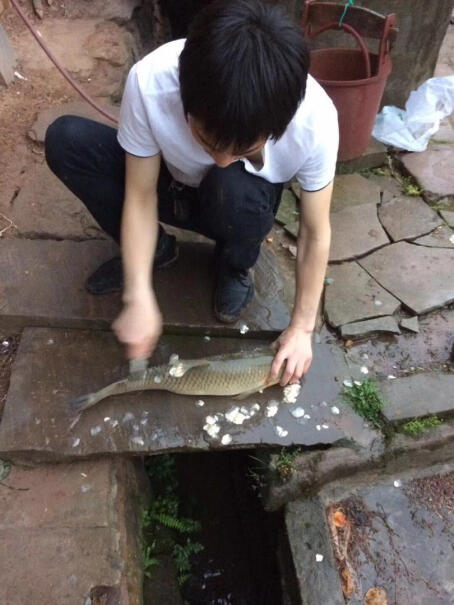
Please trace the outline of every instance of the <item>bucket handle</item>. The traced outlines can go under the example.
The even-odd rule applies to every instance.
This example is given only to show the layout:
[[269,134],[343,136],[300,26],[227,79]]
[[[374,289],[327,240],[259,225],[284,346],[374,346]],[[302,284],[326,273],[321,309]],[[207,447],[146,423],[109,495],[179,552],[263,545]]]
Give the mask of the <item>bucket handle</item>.
[[[355,38],[359,45],[365,62],[366,78],[371,78],[371,69],[369,52],[367,47],[363,39],[355,29],[349,25],[345,23],[341,23],[340,27],[350,34]],[[309,34],[309,37],[312,39],[324,32],[328,30],[335,29],[339,29],[339,22],[332,22],[323,26],[314,32]]]

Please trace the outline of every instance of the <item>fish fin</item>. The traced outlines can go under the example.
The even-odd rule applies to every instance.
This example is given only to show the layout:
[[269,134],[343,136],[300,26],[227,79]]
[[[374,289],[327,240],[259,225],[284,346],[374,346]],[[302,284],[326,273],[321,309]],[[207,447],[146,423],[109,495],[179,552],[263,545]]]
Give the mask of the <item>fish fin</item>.
[[260,389],[254,389],[252,390],[246,391],[239,394],[233,397],[233,399],[240,401],[245,399],[252,395],[253,394],[258,393]]
[[194,368],[208,368],[211,364],[211,362],[206,360],[195,360],[185,361],[183,360],[174,365],[179,367],[178,377],[180,377],[187,373],[190,370]]
[[95,393],[90,393],[90,394],[79,397],[75,399],[71,400],[69,404],[71,409],[75,412],[79,413],[95,404],[98,400]]

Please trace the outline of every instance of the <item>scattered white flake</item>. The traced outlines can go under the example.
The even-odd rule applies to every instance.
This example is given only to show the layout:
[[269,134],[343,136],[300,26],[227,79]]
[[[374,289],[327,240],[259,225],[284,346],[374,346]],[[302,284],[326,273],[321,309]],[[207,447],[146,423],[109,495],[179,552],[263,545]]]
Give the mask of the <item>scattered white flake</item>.
[[90,429],[90,432],[92,436],[95,436],[101,432],[101,426],[97,425],[99,426],[95,426]]
[[89,475],[83,472],[80,473],[82,477],[87,478],[88,476]]
[[198,400],[195,402],[195,406],[198,407],[203,407],[205,404],[206,403],[202,400]]
[[81,488],[81,492],[84,493],[85,493],[91,490],[91,486],[89,485],[82,485]]
[[14,76],[21,80],[27,80],[29,79],[25,77],[17,71],[14,71]]
[[111,427],[114,428],[118,426],[119,422],[117,419],[113,419],[115,420],[111,420],[110,423]]
[[304,417],[306,420],[311,418],[312,417],[308,414],[304,414]]
[[450,243],[454,244],[454,234],[452,234],[449,238]]
[[316,425],[316,429],[317,431],[321,431],[321,425]]
[[154,379],[153,377],[154,382],[158,384],[162,382],[162,378],[158,375],[156,375],[155,377],[154,375]]
[[181,362],[177,363],[170,368],[169,373],[172,376],[178,378],[183,376],[185,372],[185,370],[184,366]]
[[367,353],[364,353],[360,356],[364,359],[367,360],[369,357]]
[[317,553],[315,556],[316,562],[322,562],[324,558],[325,557],[321,554]]
[[325,278],[325,283],[326,285],[330,285],[334,283],[334,278],[328,277]]
[[80,438],[75,438],[73,441],[72,446],[73,448],[77,447],[80,443]]
[[8,348],[10,343],[9,342],[8,340],[3,340],[1,344],[2,344],[2,347],[6,349]]
[[35,417],[35,424],[37,425],[41,424],[41,419],[37,417],[36,419]]
[[135,444],[140,446],[144,446],[144,441],[142,437],[138,436],[135,436],[131,438],[131,442]]
[[355,380],[354,383],[356,386],[361,386],[362,382],[357,380]]
[[339,415],[340,413],[340,411],[338,407],[336,406],[332,406],[331,408],[331,412],[335,415]]
[[108,416],[104,418],[104,422],[109,422],[111,420],[110,417],[108,417]]
[[392,380],[396,379],[396,376],[395,376],[391,374],[386,377],[390,380]]
[[213,416],[207,416],[205,419],[206,424],[211,425],[217,424],[216,423],[216,418]]
[[241,412],[239,407],[234,407],[225,414],[225,417],[228,421],[238,425],[242,424],[245,420],[250,418],[250,416],[246,415]]
[[205,335],[204,338],[204,340],[208,342],[209,340],[210,342],[211,338],[209,335]]
[[254,403],[251,407],[251,409],[255,411],[256,412],[258,412],[260,409],[260,405],[258,403]]
[[294,418],[300,418],[304,416],[305,412],[305,411],[302,407],[298,407],[292,410],[291,409],[291,413]]
[[133,423],[133,429],[135,432],[139,431],[139,424],[135,423],[134,425]]
[[284,429],[280,426],[277,425],[275,428],[276,434],[280,437],[286,437],[288,434],[288,430]]
[[242,323],[239,330],[242,335],[246,334],[249,330],[249,328],[246,323]]
[[240,412],[245,415],[249,415],[250,411],[246,406],[243,406],[240,408]]
[[132,421],[134,419],[134,415],[130,412],[128,412],[124,415],[123,420],[124,424],[126,422]]
[[367,373],[368,375],[369,371],[367,367],[366,366],[362,366],[360,369],[361,373],[366,375]]
[[294,383],[296,384],[292,384],[285,386],[283,390],[284,394],[283,402],[288,404],[296,402],[301,389],[301,385],[298,383]]
[[401,487],[402,483],[401,480],[395,480],[393,483],[394,487],[398,488]]
[[231,435],[230,434],[226,434],[222,436],[221,441],[222,445],[227,445],[231,443],[232,439]]
[[343,385],[348,388],[351,388],[353,385],[351,381],[352,380],[345,380],[343,381]]
[[322,428],[326,430],[330,427],[329,426],[328,424],[322,424]]
[[169,364],[173,365],[177,363],[179,360],[179,355],[177,354],[171,354],[169,358]]
[[381,301],[377,299],[374,302],[375,306],[381,306],[383,305],[382,301]]
[[278,409],[279,405],[277,401],[273,400],[272,400],[268,402],[265,413],[268,418],[275,416],[278,411]]
[[327,405],[328,405],[326,401],[322,401],[320,405],[322,406],[320,407],[327,407]]
[[140,420],[140,424],[144,426],[148,423],[148,419],[146,418]]
[[364,428],[369,428],[369,423],[365,422],[363,425]]
[[217,437],[219,432],[220,432],[220,426],[217,424],[205,424],[203,428],[208,434],[210,437],[215,438]]

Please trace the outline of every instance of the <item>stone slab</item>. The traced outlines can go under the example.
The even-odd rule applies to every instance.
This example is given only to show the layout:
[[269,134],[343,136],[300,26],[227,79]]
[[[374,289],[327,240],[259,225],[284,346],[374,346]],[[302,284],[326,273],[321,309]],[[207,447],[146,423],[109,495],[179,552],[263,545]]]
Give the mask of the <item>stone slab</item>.
[[358,174],[350,174],[335,177],[334,182],[331,209],[332,212],[337,212],[346,208],[364,204],[368,204],[372,203],[376,204],[380,204],[380,188],[374,182],[369,180]]
[[134,10],[142,4],[141,0],[109,0],[109,3],[104,0],[92,0],[87,3],[85,2],[81,4],[80,0],[65,0],[65,15],[71,18],[88,18],[86,17],[100,18],[106,20],[114,20],[121,24],[131,20]]
[[[32,325],[67,327],[108,327],[121,309],[121,298],[120,293],[98,297],[88,294],[84,288],[85,280],[99,265],[119,252],[117,247],[110,241],[85,241],[81,242],[15,239],[0,242],[0,292],[2,296],[2,305],[0,313],[0,324],[23,326]],[[184,243],[180,245],[179,260],[171,269],[157,272],[154,280],[155,288],[166,326],[181,330],[196,329],[237,334],[240,327],[245,323],[251,332],[276,332],[285,329],[290,321],[291,289],[282,273],[276,256],[270,248],[264,246],[258,262],[254,268],[256,290],[254,298],[243,317],[235,324],[226,326],[217,322],[211,309],[215,275],[212,244]],[[179,296],[174,296],[177,283]]]
[[[288,539],[293,559],[301,597],[301,602],[313,604],[345,605],[339,577],[336,571],[333,551],[323,503],[317,498],[310,500],[300,500],[287,504],[285,518]],[[317,561],[316,555],[322,556],[322,561]]]
[[[54,105],[38,113],[33,124],[28,132],[28,136],[34,141],[43,143],[45,139],[45,134],[48,126],[58,118],[64,115],[73,115],[90,119],[113,126],[113,123],[84,101],[77,101],[61,105]],[[118,118],[119,112],[119,107],[108,103],[104,99],[100,106],[104,109]]]
[[68,239],[79,241],[90,239],[106,239],[106,235],[100,228],[81,201],[76,198],[53,174],[45,163],[35,165],[26,173],[23,186],[9,208],[8,215],[16,227],[17,233],[26,238],[35,239]]
[[415,240],[414,241],[415,244],[432,247],[450,248],[454,248],[454,230],[449,227],[445,225],[442,225],[429,234]]
[[293,222],[285,224],[284,229],[285,231],[296,239],[298,238],[299,231],[300,225],[299,221],[293,221]]
[[358,257],[368,253],[388,243],[389,239],[379,221],[377,215],[376,203],[370,203],[347,208],[331,214],[332,239],[329,259],[331,262],[336,261],[343,261]]
[[[334,489],[322,498],[328,503],[327,516],[332,515],[335,510],[342,509],[350,527],[350,539],[346,544],[345,531],[332,529],[332,548],[336,553],[336,539],[343,562],[348,564],[350,578],[353,582],[353,590],[345,602],[351,605],[404,603],[445,605],[454,601],[454,588],[452,580],[452,547],[454,536],[452,498],[454,483],[452,465],[447,464],[435,470],[394,475],[379,480],[369,477],[367,483],[353,488],[338,486],[336,491],[345,493],[340,499]],[[380,588],[387,600],[369,600],[373,588]]]
[[[127,453],[137,455],[148,453],[251,447],[259,445],[279,446],[329,444],[345,439],[368,449],[377,436],[375,432],[364,428],[362,419],[346,405],[338,404],[341,413],[334,415],[329,405],[339,397],[343,379],[350,375],[339,349],[329,345],[315,345],[313,362],[295,404],[284,404],[282,387],[276,386],[241,401],[228,397],[202,397],[206,404],[200,408],[195,404],[199,397],[180,396],[162,391],[136,392],[108,399],[86,411],[71,429],[73,416],[68,403],[75,397],[92,392],[128,374],[122,348],[111,333],[101,331],[55,330],[43,328],[25,329],[11,377],[10,387],[0,427],[0,452],[9,457],[32,458],[36,460],[64,460],[103,454]],[[178,353],[182,359],[250,349],[265,341],[216,338],[207,341],[201,336],[167,336],[162,339],[151,361],[152,366],[167,362],[171,354]],[[260,404],[260,410],[241,425],[234,424],[223,417],[218,420],[221,428],[217,438],[211,438],[203,429],[206,417],[225,413],[235,406],[250,406],[254,403]],[[278,411],[272,418],[266,415],[266,407],[271,400],[277,401]],[[309,418],[296,418],[290,413],[294,407],[303,407]],[[232,435],[231,443],[224,446],[219,439],[225,434]],[[280,436],[277,427],[289,432]]]
[[330,324],[335,327],[370,318],[391,315],[400,307],[399,301],[385,290],[356,262],[352,262],[339,265],[329,265],[327,273],[328,278],[335,280],[325,288],[325,313]]
[[381,387],[385,402],[384,415],[390,421],[398,421],[432,414],[445,413],[454,410],[454,374],[446,373],[420,373],[382,382]]
[[368,179],[375,183],[380,187],[382,199],[382,202],[386,202],[390,200],[395,197],[402,195],[402,188],[398,180],[390,176],[382,175],[378,175],[371,173],[368,177]]
[[338,174],[352,173],[370,169],[382,166],[386,162],[387,147],[382,143],[372,137],[364,153],[358,158],[346,161],[339,161],[337,164],[336,170]]
[[412,153],[404,154],[401,159],[405,167],[408,171],[418,182],[424,190],[424,197],[430,201],[434,201],[445,196],[454,195],[454,172],[452,168],[454,164],[454,147],[446,145],[430,146],[426,151],[418,153]]
[[283,225],[294,222],[297,218],[298,214],[297,201],[293,193],[289,189],[284,189],[282,193],[281,199],[278,210],[276,216],[276,220],[279,224]]
[[11,473],[3,482],[3,488],[0,493],[0,602],[10,605],[22,605],[26,603],[45,603],[49,605],[69,605],[86,603],[93,591],[100,592],[100,587],[117,593],[117,605],[139,605],[142,601],[141,547],[138,537],[138,528],[141,511],[141,499],[145,501],[146,474],[138,463],[118,458],[34,467],[12,466]]
[[431,209],[421,198],[417,197],[401,196],[381,205],[378,211],[379,218],[383,226],[393,241],[398,241],[404,239],[413,239],[417,237],[428,233],[437,227],[443,224],[438,214]]
[[344,338],[363,337],[378,333],[401,334],[396,320],[390,316],[384,316],[386,317],[376,318],[364,321],[351,323],[341,326],[341,336]]
[[399,325],[407,330],[415,333],[419,333],[419,323],[418,318],[419,317],[416,316],[409,318],[404,318],[400,320]]
[[454,211],[444,210],[440,210],[440,212],[439,212],[442,217],[450,227],[454,227]]
[[448,304],[454,300],[454,281],[452,277],[452,268],[454,264],[454,250],[419,246],[405,242],[398,242],[373,253],[367,257],[358,261],[379,283],[415,313],[424,313]]
[[8,85],[14,80],[14,71],[16,63],[16,54],[1,23],[0,24],[0,84]]

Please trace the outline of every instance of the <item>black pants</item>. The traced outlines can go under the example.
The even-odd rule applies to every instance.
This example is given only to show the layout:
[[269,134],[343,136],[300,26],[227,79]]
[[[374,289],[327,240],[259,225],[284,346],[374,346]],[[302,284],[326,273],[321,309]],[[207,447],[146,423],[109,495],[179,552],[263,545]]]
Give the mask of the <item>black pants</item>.
[[[225,168],[213,167],[208,172],[197,189],[175,182],[162,161],[158,184],[159,220],[167,224],[199,233],[216,241],[222,260],[234,269],[243,270],[252,267],[258,258],[261,243],[272,226],[279,203],[283,184],[273,184],[246,171],[242,162],[238,161]],[[124,196],[125,172],[125,153],[117,141],[115,129],[91,120],[73,116],[64,116],[57,119],[47,130],[45,144],[47,164],[60,180],[83,202],[102,228],[119,243],[121,218]]]

